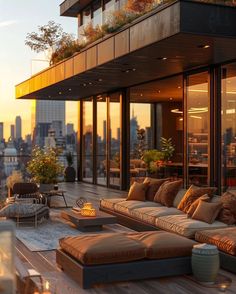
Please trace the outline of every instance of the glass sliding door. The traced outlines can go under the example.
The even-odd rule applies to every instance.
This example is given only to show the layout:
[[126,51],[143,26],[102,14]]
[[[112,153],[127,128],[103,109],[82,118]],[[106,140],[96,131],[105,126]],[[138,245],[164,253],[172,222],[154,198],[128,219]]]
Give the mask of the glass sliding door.
[[222,67],[222,81],[221,88],[222,92],[221,103],[221,110],[222,140],[222,187],[223,191],[236,188],[236,63],[232,63]]
[[209,84],[209,76],[208,72],[204,72],[196,74],[190,75],[187,79],[187,132],[188,150],[187,154],[188,170],[188,185],[193,184],[197,185],[204,186],[209,184],[209,173],[210,143],[210,116],[209,105],[210,101]]
[[[136,86],[131,88],[130,95],[130,174],[131,184],[134,180],[142,181],[146,176],[150,176],[160,178],[170,178],[173,180],[183,178],[183,75],[177,76]],[[168,140],[168,150],[164,139]],[[171,148],[172,152],[168,152]],[[142,154],[146,154],[145,158]]]
[[82,142],[82,170],[83,180],[89,182],[93,182],[93,103],[92,98],[89,98],[84,100],[82,104],[83,106],[83,126],[82,135],[83,133]]
[[114,93],[110,95],[109,96],[109,127],[108,140],[109,152],[108,156],[109,158],[108,162],[109,174],[109,186],[116,187],[120,188],[121,184],[121,164],[120,162],[121,158],[120,153],[121,155],[121,150],[120,146],[121,142],[121,107],[120,102],[121,98],[121,94],[118,92],[119,93]]
[[97,156],[96,161],[97,169],[96,174],[97,172],[97,184],[103,185],[107,185],[107,157],[106,159],[107,153],[107,101],[106,96],[101,95],[97,97],[97,150]]

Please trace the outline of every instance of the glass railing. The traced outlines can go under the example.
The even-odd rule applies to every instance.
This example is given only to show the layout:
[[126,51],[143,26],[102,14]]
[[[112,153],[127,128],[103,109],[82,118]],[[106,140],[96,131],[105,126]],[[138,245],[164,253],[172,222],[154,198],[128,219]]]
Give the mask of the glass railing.
[[[27,163],[31,160],[31,156],[29,155],[24,155],[8,156],[0,155],[0,201],[1,203],[1,198],[4,198],[7,194],[8,189],[7,184],[7,180],[9,176],[11,176],[14,171],[18,171],[24,181],[30,181],[31,179],[30,175],[27,171]],[[65,169],[67,166],[67,162],[66,157],[66,155],[59,156],[59,161]],[[76,181],[77,179],[77,155],[73,155],[73,167],[75,168],[76,172]],[[58,182],[63,182],[64,180],[64,176],[63,174],[58,178]]]

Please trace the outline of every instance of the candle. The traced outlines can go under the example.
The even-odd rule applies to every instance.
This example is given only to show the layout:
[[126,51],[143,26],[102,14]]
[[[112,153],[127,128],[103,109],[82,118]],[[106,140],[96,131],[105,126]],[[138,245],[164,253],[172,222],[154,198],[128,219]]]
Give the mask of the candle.
[[88,209],[92,209],[92,203],[85,203],[83,207],[83,208]]

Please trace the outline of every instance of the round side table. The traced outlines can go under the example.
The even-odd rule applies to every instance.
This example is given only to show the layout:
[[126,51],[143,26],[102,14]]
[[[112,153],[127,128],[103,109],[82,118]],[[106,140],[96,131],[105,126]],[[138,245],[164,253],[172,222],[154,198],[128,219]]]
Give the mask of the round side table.
[[195,277],[199,282],[213,284],[216,280],[220,265],[219,256],[219,252],[216,246],[207,244],[203,243],[205,244],[198,244],[193,246],[192,253],[192,270]]

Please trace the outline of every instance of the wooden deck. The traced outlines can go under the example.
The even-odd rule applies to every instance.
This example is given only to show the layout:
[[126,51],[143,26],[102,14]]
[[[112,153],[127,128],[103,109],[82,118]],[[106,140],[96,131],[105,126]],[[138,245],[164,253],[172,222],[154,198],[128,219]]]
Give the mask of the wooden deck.
[[[18,239],[16,245],[17,254],[23,263],[30,268],[34,268],[46,277],[57,278],[57,294],[99,293],[126,294],[124,293],[131,294],[133,293],[138,294],[184,294],[188,293],[195,294],[203,294],[220,293],[219,289],[204,287],[192,281],[189,277],[181,276],[170,278],[162,278],[143,281],[131,282],[125,282],[103,285],[99,285],[89,290],[83,290],[72,280],[57,267],[55,259],[55,251],[32,252],[25,247]],[[124,192],[108,189],[103,187],[95,186],[83,183],[77,183],[73,184],[69,183],[61,184],[61,188],[67,190],[66,199],[69,205],[74,205],[76,199],[81,196],[85,197],[92,202],[98,207],[100,198],[115,198],[122,197]],[[221,270],[221,274],[231,278],[233,282],[230,288],[225,293],[236,293],[236,275]]]

